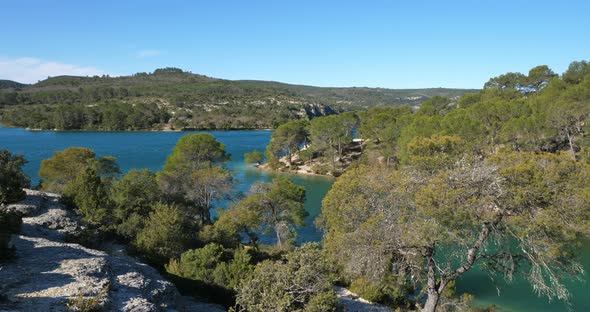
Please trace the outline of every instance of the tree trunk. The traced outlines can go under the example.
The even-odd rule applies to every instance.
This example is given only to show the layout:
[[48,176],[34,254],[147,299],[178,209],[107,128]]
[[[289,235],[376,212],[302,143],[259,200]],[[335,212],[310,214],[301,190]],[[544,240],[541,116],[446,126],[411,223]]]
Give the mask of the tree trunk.
[[281,232],[280,225],[277,224],[275,227],[276,236],[277,240],[277,247],[282,247],[282,243]]
[[566,134],[568,141],[570,149],[570,152],[574,160],[576,160],[576,155],[573,142],[573,138],[572,137],[569,133],[570,132],[566,132]]
[[427,296],[427,300],[422,310],[422,312],[435,312],[439,302],[440,296],[436,290],[431,291],[429,288]]
[[437,284],[437,278],[435,268],[434,254],[435,250],[435,246],[434,245],[428,250],[427,255],[428,260],[427,283],[428,288],[427,291],[427,300],[421,312],[432,312],[436,311],[440,296],[439,292],[439,288]]

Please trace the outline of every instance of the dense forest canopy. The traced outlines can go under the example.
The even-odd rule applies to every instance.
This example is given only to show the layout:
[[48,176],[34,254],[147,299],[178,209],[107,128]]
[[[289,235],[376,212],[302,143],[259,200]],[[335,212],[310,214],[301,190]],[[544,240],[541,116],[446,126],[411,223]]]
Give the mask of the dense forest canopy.
[[398,105],[405,104],[418,105],[432,96],[456,97],[470,90],[436,88],[432,89],[400,90],[373,88],[324,88],[263,81],[234,81],[212,78],[183,71],[177,68],[162,68],[150,73],[138,73],[131,76],[112,77],[106,76],[83,77],[69,76],[51,77],[32,85],[24,85],[2,80],[0,86],[0,106],[1,122],[6,125],[29,128],[70,130],[85,129],[114,130],[171,129],[247,129],[274,128],[289,120],[325,115],[340,111],[365,108],[376,105]]

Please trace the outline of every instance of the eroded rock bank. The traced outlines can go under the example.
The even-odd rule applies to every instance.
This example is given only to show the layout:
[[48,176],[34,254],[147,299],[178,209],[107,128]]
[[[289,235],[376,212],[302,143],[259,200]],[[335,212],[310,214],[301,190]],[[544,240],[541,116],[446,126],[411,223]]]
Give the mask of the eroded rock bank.
[[78,234],[83,229],[76,215],[62,206],[59,195],[29,190],[25,201],[2,208],[19,212],[24,216],[20,235],[13,235],[11,242],[16,248],[16,258],[0,265],[0,311],[69,311],[77,305],[90,304],[94,301],[104,310],[119,311],[225,311],[221,306],[196,302],[191,298],[181,296],[175,286],[161,276],[157,270],[123,254],[110,255],[102,251],[86,248],[80,245],[65,242],[66,236]]

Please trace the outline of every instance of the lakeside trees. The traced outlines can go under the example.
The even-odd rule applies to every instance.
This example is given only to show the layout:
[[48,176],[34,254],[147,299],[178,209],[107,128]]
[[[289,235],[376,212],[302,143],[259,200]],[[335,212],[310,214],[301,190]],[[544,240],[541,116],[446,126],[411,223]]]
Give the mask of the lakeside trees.
[[[415,112],[408,108],[375,108],[370,111],[313,119],[309,127],[292,127],[310,134],[311,152],[326,157],[335,165],[356,129],[369,141],[363,148],[363,154],[334,185],[324,200],[320,222],[325,231],[322,248],[305,246],[293,249],[294,227],[302,224],[306,215],[303,205],[305,191],[283,176],[254,186],[246,197],[212,217],[210,211],[230,195],[233,179],[222,163],[229,158],[223,145],[208,134],[189,135],[180,139],[161,172],[131,171],[117,179],[114,158],[98,158],[91,151],[78,148],[59,152],[43,166],[48,189],[62,189],[88,226],[127,242],[152,263],[166,268],[168,273],[196,284],[228,290],[227,298],[236,298],[238,308],[256,311],[279,305],[283,310],[330,311],[336,305],[331,283],[336,279],[367,297],[403,309],[417,307],[426,311],[441,310],[442,300],[448,306],[455,280],[476,266],[480,266],[494,277],[512,278],[518,276],[530,282],[539,295],[567,301],[568,293],[562,282],[564,278],[583,274],[578,262],[580,242],[590,234],[590,167],[588,155],[590,80],[582,63],[573,65],[570,78],[554,77],[546,67],[535,67],[528,76],[510,75],[494,81],[513,80],[455,101],[436,97]],[[276,236],[277,248],[258,244],[261,232]],[[290,141],[289,131],[281,130],[277,147]]]
[[[578,276],[582,273],[577,249],[582,240],[589,235],[590,208],[590,168],[583,154],[588,148],[587,136],[590,117],[590,76],[584,74],[586,64],[572,64],[573,77],[566,79],[566,73],[560,79],[544,66],[533,68],[528,76],[510,74],[491,79],[483,92],[461,98],[456,106],[442,100],[422,107],[416,113],[403,116],[394,149],[396,162],[389,164],[365,158],[362,165],[354,166],[337,181],[324,200],[321,220],[325,230],[324,247],[343,268],[346,276],[357,284],[364,281],[377,289],[385,284],[400,290],[409,282],[424,293],[423,311],[437,311],[446,290],[457,278],[477,265],[488,271],[493,276],[502,276],[508,280],[517,275],[529,282],[537,294],[553,299],[568,300],[568,293],[563,284],[564,278]],[[387,125],[395,126],[396,118],[390,109],[382,109],[383,115],[376,118],[376,108],[372,112],[361,114],[361,132],[379,134],[385,129],[371,120],[384,120]],[[367,147],[366,155],[375,152],[386,155],[380,147],[381,135],[374,145]]]

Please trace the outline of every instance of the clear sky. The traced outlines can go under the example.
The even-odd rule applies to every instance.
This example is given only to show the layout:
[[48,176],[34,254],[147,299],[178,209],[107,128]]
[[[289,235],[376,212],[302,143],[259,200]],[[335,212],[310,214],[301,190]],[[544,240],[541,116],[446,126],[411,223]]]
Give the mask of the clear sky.
[[480,88],[491,77],[510,71],[525,72],[536,65],[545,64],[561,74],[572,60],[590,60],[590,1],[527,1],[523,0],[501,1],[409,1],[306,1],[211,0],[207,1],[120,1],[1,0],[0,5],[2,27],[0,49],[0,78],[29,82],[61,74],[91,75],[96,74],[127,75],[137,72],[150,72],[157,68],[171,66],[214,77],[230,79],[255,79],[323,86],[360,86],[398,88],[443,87]]

